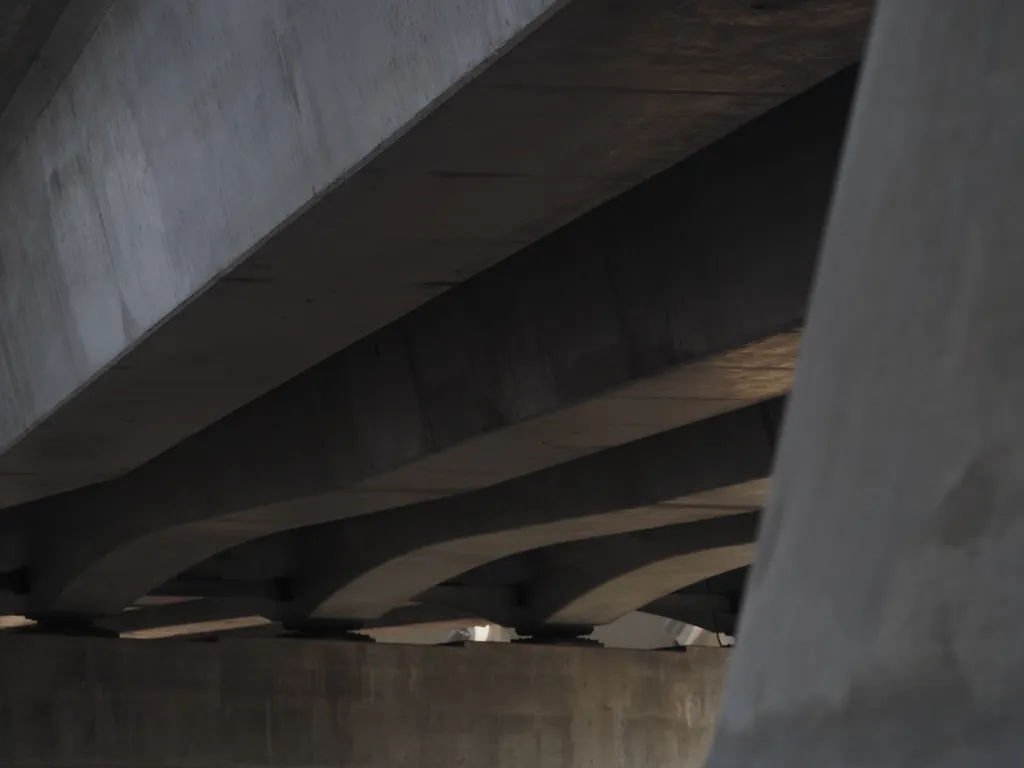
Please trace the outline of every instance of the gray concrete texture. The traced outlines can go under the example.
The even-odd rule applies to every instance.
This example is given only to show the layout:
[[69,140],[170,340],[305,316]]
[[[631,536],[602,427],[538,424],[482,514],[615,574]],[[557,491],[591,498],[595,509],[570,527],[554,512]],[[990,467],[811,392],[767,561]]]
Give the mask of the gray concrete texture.
[[1024,424],[1024,223],[1019,202],[1024,191],[1024,104],[1007,96],[1024,88],[1024,5],[996,0],[883,0],[879,5],[827,232],[799,370],[785,424],[769,510],[742,622],[743,638],[733,665],[712,768],[822,766],[833,768],[993,768],[1024,763]]
[[[754,5],[742,0],[575,0],[510,49],[556,3],[545,0],[294,2],[283,0],[118,0],[0,181],[1,231],[0,330],[4,347],[0,386],[0,507],[121,474],[333,353],[858,58],[871,0]],[[505,55],[466,85],[464,81],[504,50]]]
[[685,653],[517,646],[490,642],[448,647],[252,639],[211,644],[14,636],[0,638],[0,762],[7,768],[222,768],[229,765],[274,768],[334,768],[339,765],[422,768],[633,768],[637,766],[700,767],[712,738],[729,651],[697,648]]
[[[0,178],[2,377],[0,381],[0,450],[8,449],[30,429],[293,216],[329,189],[554,6],[554,0],[407,2],[400,0],[349,3],[224,0],[215,3],[123,0],[116,2]],[[102,448],[65,445],[82,463]]]
[[[39,502],[24,510],[38,537],[35,601],[38,611],[114,613],[185,568],[231,546],[274,532],[468,491],[785,393],[790,384],[803,316],[854,79],[848,70],[741,130],[304,373],[118,480]],[[743,227],[731,223],[742,210]]]

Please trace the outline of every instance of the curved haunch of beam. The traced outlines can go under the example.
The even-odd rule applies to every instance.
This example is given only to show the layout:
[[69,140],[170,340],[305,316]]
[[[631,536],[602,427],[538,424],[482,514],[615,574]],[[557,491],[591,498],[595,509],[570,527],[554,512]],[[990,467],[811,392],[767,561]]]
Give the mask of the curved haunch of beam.
[[594,585],[590,591],[579,595],[545,620],[548,625],[600,625],[609,623],[638,608],[676,590],[718,574],[753,562],[755,546],[751,543],[711,548],[705,551],[671,556]]
[[774,449],[775,430],[782,408],[782,397],[586,457],[461,497],[370,515],[344,522],[313,527],[301,533],[298,562],[307,564],[293,583],[294,598],[288,610],[294,620],[304,617],[362,620],[375,618],[439,583],[484,564],[520,552],[565,542],[743,512],[762,506]]
[[[791,382],[795,351],[854,81],[848,72],[792,100],[695,155],[296,377],[119,479],[35,503],[24,511],[35,527],[32,606],[35,614],[111,615],[183,570],[221,550],[273,533],[478,489],[786,392]],[[729,226],[738,211],[744,211],[743,227]]]
[[641,607],[640,611],[701,628],[713,632],[719,632],[735,636],[737,631],[737,619],[745,597],[746,581],[750,568],[745,566],[693,584],[669,594],[664,595]]
[[524,634],[531,634],[539,628],[557,626],[595,626],[608,623],[665,595],[718,574],[750,564],[753,560],[760,512],[737,515],[601,538],[550,548],[544,552],[544,566],[526,588],[530,597],[519,610],[517,624]]

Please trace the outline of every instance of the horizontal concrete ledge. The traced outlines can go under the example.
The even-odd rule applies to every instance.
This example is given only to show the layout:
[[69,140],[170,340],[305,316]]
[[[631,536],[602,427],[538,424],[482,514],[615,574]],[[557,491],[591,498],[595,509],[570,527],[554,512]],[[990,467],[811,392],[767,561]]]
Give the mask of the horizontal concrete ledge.
[[481,643],[456,648],[317,641],[248,639],[216,643],[158,642],[3,635],[0,641],[0,763],[7,768],[221,768],[228,765],[292,768],[467,766],[477,768],[617,768],[624,765],[699,768],[711,741],[729,651],[696,648],[679,654],[565,647],[537,647]]
[[[146,639],[181,637],[198,638],[205,637],[242,636],[256,632],[265,637],[284,635],[295,628],[287,629],[279,619],[285,615],[285,606],[270,599],[230,599],[214,597],[189,599],[169,598],[172,602],[141,606],[98,621],[92,626],[97,630],[129,638]],[[364,624],[360,630],[397,629],[429,625],[445,625],[460,627],[484,623],[485,619],[468,611],[435,603],[431,604],[410,604],[390,611],[382,617]],[[22,626],[28,619],[22,616],[4,616],[0,613],[0,628]],[[345,625],[321,623],[320,628],[335,629]]]
[[[95,622],[96,628],[124,636],[140,638],[238,636],[254,634],[267,637],[285,634],[284,622],[295,628],[287,605],[266,582],[235,582],[227,591],[216,582],[188,582],[177,580],[167,585],[167,595],[145,598],[134,608]],[[318,623],[323,627],[352,627],[362,624],[361,629],[394,629],[428,625],[447,625],[459,627],[487,622],[486,616],[497,612],[497,606],[505,606],[509,621],[522,620],[522,616],[512,616],[508,606],[513,606],[524,590],[513,584],[467,586],[456,582],[431,588],[416,597],[415,601],[389,611],[379,618],[364,622],[328,621]],[[639,611],[734,635],[736,615],[742,602],[748,568],[741,568],[702,581],[638,607]],[[0,613],[19,614],[25,609],[17,599],[5,607],[0,591]],[[20,616],[6,618],[0,615],[0,626],[20,626],[25,620]],[[612,583],[623,574],[611,569],[608,578]]]

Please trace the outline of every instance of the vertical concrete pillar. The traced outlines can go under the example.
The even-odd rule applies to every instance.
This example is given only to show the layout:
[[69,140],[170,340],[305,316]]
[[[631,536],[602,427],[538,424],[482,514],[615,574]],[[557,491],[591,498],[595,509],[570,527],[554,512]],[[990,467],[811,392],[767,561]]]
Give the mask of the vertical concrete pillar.
[[242,640],[201,643],[7,635],[0,636],[0,764],[5,768],[217,768],[240,766],[268,768],[615,768],[700,768],[711,741],[728,651],[696,648],[685,653],[479,643],[448,647],[293,640]]
[[1024,214],[1024,3],[1001,0],[881,0],[852,119],[773,487],[773,498],[762,536],[716,746],[709,764],[715,768],[942,766],[946,768],[1020,765],[1024,759]]

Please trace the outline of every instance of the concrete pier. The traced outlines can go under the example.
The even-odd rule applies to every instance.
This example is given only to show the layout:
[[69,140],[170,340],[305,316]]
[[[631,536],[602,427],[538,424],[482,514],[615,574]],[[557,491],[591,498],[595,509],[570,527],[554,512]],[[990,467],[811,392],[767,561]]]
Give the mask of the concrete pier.
[[1019,204],[1024,187],[1024,107],[1013,95],[1024,85],[1024,5],[997,0],[882,0],[878,10],[852,118],[772,486],[772,495],[741,624],[743,638],[732,671],[712,768],[855,768],[975,768],[1020,765],[1024,754],[1024,591],[1024,303],[1024,223]]
[[222,768],[226,766],[412,768],[552,768],[699,767],[702,763],[716,722],[727,650],[695,648],[684,653],[470,643],[463,647],[408,646],[330,641],[246,640],[209,643],[18,636],[0,638],[0,763],[7,768]]

